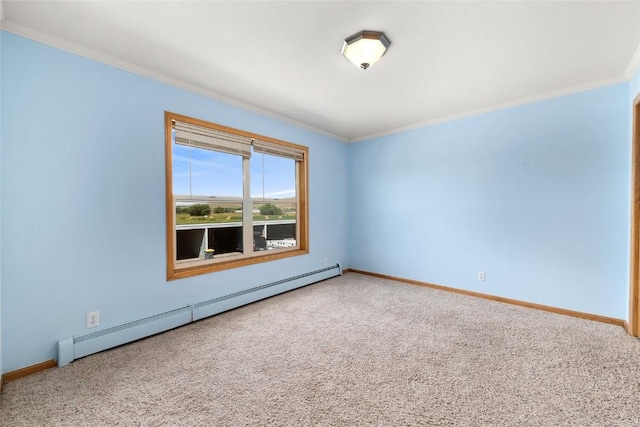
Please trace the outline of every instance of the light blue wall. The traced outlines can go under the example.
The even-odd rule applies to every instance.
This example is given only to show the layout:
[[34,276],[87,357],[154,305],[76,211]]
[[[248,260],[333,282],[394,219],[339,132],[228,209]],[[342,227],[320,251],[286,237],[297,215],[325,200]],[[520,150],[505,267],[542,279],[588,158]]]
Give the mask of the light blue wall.
[[[5,32],[2,41],[2,224],[2,370],[6,372],[56,357],[57,339],[85,331],[85,312],[100,309],[102,326],[114,325],[323,267],[325,258],[347,265],[347,145],[337,141],[114,68]],[[165,280],[164,110],[212,121],[308,146],[310,151],[310,255],[169,282]]]
[[[350,210],[349,227],[350,259],[352,268],[612,317],[625,318],[628,295],[629,175],[630,171],[628,83],[485,114],[358,143],[350,147],[349,176]],[[487,282],[478,282],[476,275],[481,270],[487,273]]]

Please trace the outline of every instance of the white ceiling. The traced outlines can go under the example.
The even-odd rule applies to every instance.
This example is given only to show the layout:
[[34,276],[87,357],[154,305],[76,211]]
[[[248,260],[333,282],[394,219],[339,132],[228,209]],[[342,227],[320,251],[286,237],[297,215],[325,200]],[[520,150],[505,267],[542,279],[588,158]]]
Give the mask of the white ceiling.
[[[184,88],[343,139],[353,141],[490,110],[628,80],[640,62],[640,1],[505,2],[313,1],[5,1],[2,28],[41,41]],[[392,43],[382,60],[364,72],[340,55],[343,39],[362,29],[384,31]]]

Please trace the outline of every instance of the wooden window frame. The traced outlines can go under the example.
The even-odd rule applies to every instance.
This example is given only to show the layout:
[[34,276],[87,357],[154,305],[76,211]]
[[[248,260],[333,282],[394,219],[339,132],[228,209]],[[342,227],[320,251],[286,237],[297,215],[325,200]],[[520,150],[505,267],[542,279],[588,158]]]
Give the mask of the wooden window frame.
[[[166,214],[166,269],[168,281],[178,279],[225,270],[302,255],[309,254],[309,242],[308,219],[309,213],[308,204],[309,158],[308,147],[229,127],[194,118],[166,111],[165,116],[165,160]],[[303,161],[296,161],[297,167],[296,193],[298,197],[296,247],[289,249],[281,249],[257,252],[221,260],[207,260],[195,261],[187,264],[177,263],[176,258],[177,249],[176,244],[176,227],[173,185],[173,165],[172,124],[174,120],[218,130],[303,151]],[[251,213],[244,209],[243,228]]]

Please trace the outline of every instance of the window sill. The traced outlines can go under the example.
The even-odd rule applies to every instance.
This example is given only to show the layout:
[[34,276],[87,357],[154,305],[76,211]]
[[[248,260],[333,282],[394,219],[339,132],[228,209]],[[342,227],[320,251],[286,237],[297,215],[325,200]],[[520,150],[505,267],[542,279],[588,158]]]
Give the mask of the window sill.
[[308,249],[297,248],[287,248],[262,251],[245,257],[241,256],[231,256],[234,254],[225,254],[217,255],[212,259],[196,259],[182,260],[175,262],[175,267],[169,267],[167,273],[167,281],[191,277],[197,275],[220,271],[281,259],[308,254]]

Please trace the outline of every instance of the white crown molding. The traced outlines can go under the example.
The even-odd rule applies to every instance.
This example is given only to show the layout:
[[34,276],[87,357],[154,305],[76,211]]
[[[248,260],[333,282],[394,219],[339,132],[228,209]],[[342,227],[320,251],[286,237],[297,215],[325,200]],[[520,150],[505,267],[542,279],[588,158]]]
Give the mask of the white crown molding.
[[633,77],[636,72],[640,67],[640,44],[635,52],[626,68],[624,73],[624,77],[629,81]]
[[360,137],[350,139],[348,142],[353,143],[365,141],[381,137],[417,129],[443,123],[497,111],[519,106],[538,102],[600,88],[628,81],[625,77],[610,79],[584,85],[559,90],[539,95],[521,98],[516,100],[483,108],[472,110],[465,112],[440,118],[424,121]]
[[211,90],[159,72],[102,53],[58,38],[21,25],[9,20],[5,19],[0,22],[0,29],[77,55],[111,66],[199,95],[270,118],[277,120],[302,129],[326,136],[341,142],[348,142],[348,138],[330,132],[282,115],[261,108]]

